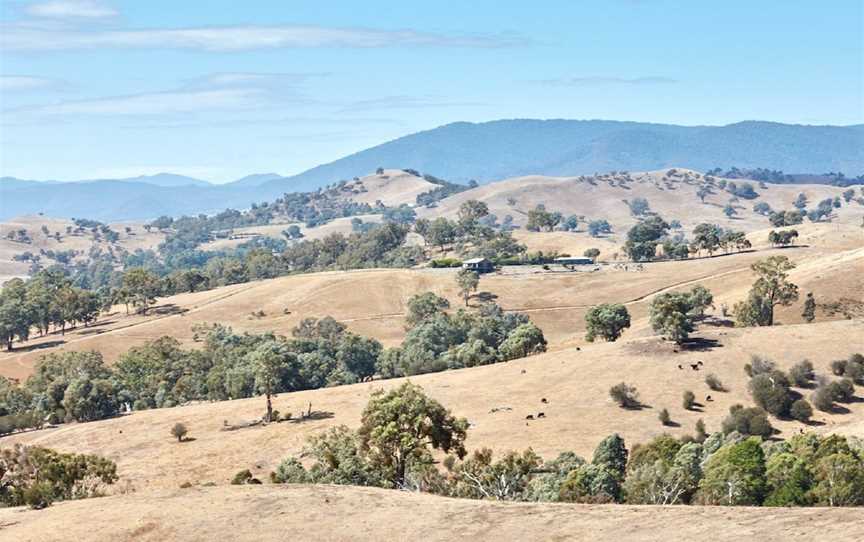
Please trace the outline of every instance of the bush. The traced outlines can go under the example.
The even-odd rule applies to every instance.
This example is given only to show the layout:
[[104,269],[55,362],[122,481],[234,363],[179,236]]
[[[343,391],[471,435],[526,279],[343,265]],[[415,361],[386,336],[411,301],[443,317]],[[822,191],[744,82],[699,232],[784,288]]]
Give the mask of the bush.
[[705,426],[704,421],[700,418],[695,425],[695,434],[694,438],[696,442],[701,443],[705,441],[708,437]]
[[43,508],[56,501],[101,496],[103,487],[117,482],[116,465],[111,461],[98,456],[61,453],[45,448],[17,444],[12,448],[0,450],[0,470],[3,474],[3,485],[0,491],[0,504],[8,506],[20,506],[25,505],[35,508]]
[[683,398],[682,402],[683,406],[686,410],[692,410],[695,406],[695,395],[692,391],[688,390],[683,393]]
[[261,481],[253,476],[253,475],[249,469],[245,469],[236,473],[231,482],[232,485],[243,485],[250,484],[254,485],[261,484]]
[[853,356],[848,361],[846,365],[844,375],[857,384],[864,385],[864,361],[858,361]]
[[759,374],[771,372],[775,369],[775,365],[773,361],[770,360],[757,355],[751,355],[751,363],[745,364],[744,368],[745,372],[749,377],[753,377]]
[[661,422],[663,426],[669,426],[671,423],[671,418],[669,413],[667,409],[663,408],[659,413],[658,417]]
[[621,408],[638,408],[641,404],[638,398],[638,393],[635,386],[630,386],[623,382],[622,382],[610,388],[609,395]]
[[790,416],[794,419],[804,423],[808,422],[812,416],[813,410],[809,403],[804,398],[794,401],[790,408]]
[[756,405],[775,416],[782,416],[787,414],[792,401],[789,392],[789,384],[785,374],[776,370],[769,373],[764,373],[754,376],[749,383],[748,387]]
[[711,373],[706,376],[705,381],[706,385],[713,391],[721,392],[725,392],[726,388],[717,376]]
[[836,360],[831,362],[831,370],[834,375],[838,376],[842,376],[845,374],[847,362],[846,360]]
[[177,422],[171,429],[171,435],[177,438],[178,442],[182,442],[186,436],[188,432],[187,427],[182,423]]
[[854,397],[855,390],[853,381],[849,378],[844,378],[840,380],[832,382],[828,386],[834,401],[847,403],[851,401]]
[[462,261],[458,259],[454,258],[443,258],[430,261],[430,267],[435,268],[450,268],[461,267]]
[[722,422],[723,433],[728,434],[736,431],[741,434],[747,436],[751,435],[766,438],[773,434],[774,430],[769,421],[765,411],[757,407],[745,408],[741,404],[737,404],[730,407],[729,414]]
[[811,396],[812,405],[817,409],[824,412],[829,412],[833,411],[834,405],[834,400],[832,390],[829,384],[818,387]]
[[815,373],[813,365],[810,361],[805,359],[794,365],[789,371],[789,376],[792,383],[797,387],[808,387],[815,378]]

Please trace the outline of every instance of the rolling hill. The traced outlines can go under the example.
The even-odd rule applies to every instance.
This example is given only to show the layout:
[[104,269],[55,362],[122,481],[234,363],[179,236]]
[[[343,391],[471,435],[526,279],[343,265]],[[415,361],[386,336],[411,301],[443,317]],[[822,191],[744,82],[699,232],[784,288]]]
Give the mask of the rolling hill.
[[0,219],[39,213],[62,218],[84,217],[102,220],[152,219],[158,216],[217,212],[227,207],[246,208],[253,202],[271,200],[287,192],[310,191],[381,168],[413,168],[457,183],[473,179],[484,182],[529,175],[572,176],[609,171],[645,171],[676,167],[706,170],[716,167],[770,168],[793,173],[821,173],[840,170],[850,177],[864,173],[864,126],[811,126],[758,122],[743,122],[726,126],[683,126],[611,121],[543,120],[502,120],[476,124],[460,122],[409,135],[356,153],[287,178],[272,174],[252,175],[225,185],[212,185],[196,179],[168,174],[120,180],[105,180],[47,184],[9,179],[0,180]]
[[759,167],[782,170],[791,173],[841,171],[852,176],[864,173],[864,126],[809,126],[750,121],[723,126],[686,126],[595,120],[539,120],[525,119],[474,123],[460,122],[406,136],[317,167],[284,180],[298,189],[309,189],[379,167],[403,168],[410,167],[456,182],[465,182],[472,178],[484,182],[532,174],[556,176],[584,175],[613,170],[640,171],[677,167],[707,170],[716,167]]

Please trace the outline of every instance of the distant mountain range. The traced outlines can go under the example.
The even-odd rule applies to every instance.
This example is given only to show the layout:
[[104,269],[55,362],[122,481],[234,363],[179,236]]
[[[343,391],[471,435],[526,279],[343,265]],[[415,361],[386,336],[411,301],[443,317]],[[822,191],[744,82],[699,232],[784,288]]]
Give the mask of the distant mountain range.
[[483,183],[510,177],[533,174],[560,176],[588,174],[613,170],[642,171],[679,167],[706,170],[716,167],[765,168],[792,173],[821,173],[841,171],[851,177],[864,174],[864,125],[842,126],[809,126],[750,121],[723,126],[682,126],[618,121],[534,120],[504,120],[481,123],[459,122],[408,135],[316,167],[295,176],[283,177],[273,173],[251,175],[225,185],[214,185],[198,179],[168,173],[126,179],[81,181],[69,183],[27,181],[11,178],[0,179],[0,219],[40,212],[50,216],[91,218],[102,220],[146,219],[164,214],[173,215],[218,211],[227,207],[247,207],[254,202],[270,200],[285,192],[310,191],[343,179],[367,174],[378,168],[411,168],[452,181],[463,183],[473,179]]

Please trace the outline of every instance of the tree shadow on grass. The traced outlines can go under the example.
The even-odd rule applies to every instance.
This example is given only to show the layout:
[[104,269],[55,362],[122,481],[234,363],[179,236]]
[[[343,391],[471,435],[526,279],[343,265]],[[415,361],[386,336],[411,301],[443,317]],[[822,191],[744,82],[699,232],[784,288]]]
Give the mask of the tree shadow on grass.
[[66,340],[53,340],[37,344],[33,344],[25,346],[17,346],[10,351],[2,350],[10,354],[23,353],[56,347],[65,344]]
[[470,297],[475,300],[481,304],[492,302],[498,299],[497,295],[487,291],[483,291],[475,294]]
[[317,410],[310,413],[305,413],[300,416],[302,417],[294,418],[292,417],[288,422],[295,424],[302,423],[307,421],[311,421],[329,419],[333,418],[336,415],[330,411],[317,411]]
[[680,348],[686,351],[709,351],[723,346],[718,340],[700,337],[693,337],[685,340],[681,343]]
[[149,311],[150,312],[157,315],[167,315],[180,314],[186,311],[178,306],[174,304],[170,304],[161,305],[150,308]]

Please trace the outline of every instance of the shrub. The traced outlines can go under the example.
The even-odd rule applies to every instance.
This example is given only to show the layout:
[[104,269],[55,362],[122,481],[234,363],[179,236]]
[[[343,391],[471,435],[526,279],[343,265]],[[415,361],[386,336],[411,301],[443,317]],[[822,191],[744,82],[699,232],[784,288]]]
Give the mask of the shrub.
[[828,386],[832,396],[833,400],[840,402],[850,402],[854,397],[855,390],[853,381],[849,378],[844,378],[840,380],[832,382]]
[[640,403],[638,397],[638,393],[635,386],[630,386],[623,382],[622,382],[610,388],[609,393],[611,398],[622,408],[636,408],[640,406]]
[[695,406],[695,395],[692,391],[688,390],[683,393],[683,398],[682,402],[683,406],[686,410],[692,410]]
[[61,453],[45,448],[17,444],[12,448],[0,450],[0,472],[2,472],[3,484],[0,490],[0,504],[10,506],[20,506],[25,505],[35,508],[43,508],[56,501],[92,497],[102,495],[103,486],[112,484],[117,481],[116,466],[112,461],[98,456]]
[[818,387],[811,396],[812,405],[817,409],[824,412],[831,412],[834,407],[834,400],[832,390],[830,384],[829,384]]
[[815,373],[813,365],[810,361],[805,359],[794,365],[789,371],[789,376],[792,384],[793,384],[797,387],[807,387],[815,378]]
[[741,404],[737,404],[730,407],[729,414],[722,422],[723,433],[728,434],[735,431],[743,435],[750,435],[759,436],[766,438],[773,433],[773,428],[770,423],[764,410],[758,407],[744,408]]
[[809,403],[803,398],[793,402],[789,410],[790,416],[794,419],[805,423],[809,421],[813,414],[813,410]]
[[671,418],[669,413],[667,409],[663,408],[659,413],[658,417],[661,422],[663,426],[669,426],[671,423]]
[[776,416],[782,416],[787,414],[792,401],[789,392],[789,384],[785,374],[780,371],[775,370],[768,373],[759,374],[753,377],[749,383],[748,388],[755,402],[759,407]]
[[774,362],[770,360],[757,355],[751,355],[751,363],[745,364],[744,368],[745,372],[748,376],[753,377],[759,374],[766,373],[774,370],[775,366]]
[[844,375],[850,379],[855,383],[860,385],[864,385],[864,361],[857,361],[853,355],[847,362],[845,369]]
[[722,392],[726,391],[725,387],[718,377],[712,373],[711,373],[706,376],[705,381],[706,385],[713,391]]
[[695,425],[695,434],[694,438],[696,442],[701,443],[705,441],[708,437],[705,426],[704,421],[700,418]]
[[458,259],[454,258],[442,258],[430,261],[430,267],[435,268],[450,268],[461,267],[462,261]]
[[240,471],[236,473],[231,482],[232,485],[240,485],[253,484],[251,485],[261,484],[261,481],[253,476],[253,475],[249,469],[245,469]]
[[841,376],[845,374],[847,362],[846,360],[836,360],[831,362],[831,370],[833,374],[837,376]]
[[177,422],[171,429],[171,435],[177,438],[178,442],[182,442],[186,436],[188,432],[188,428],[182,423]]

